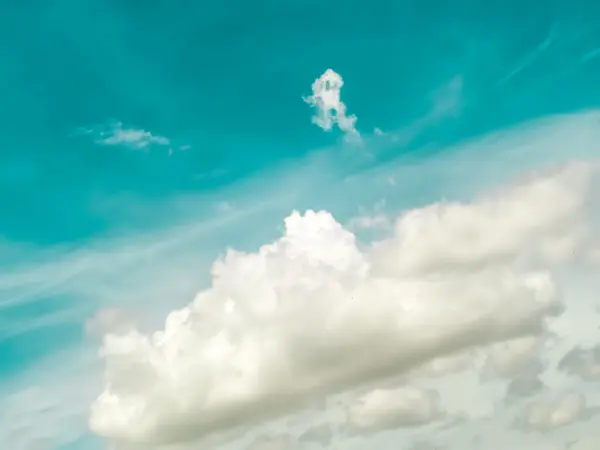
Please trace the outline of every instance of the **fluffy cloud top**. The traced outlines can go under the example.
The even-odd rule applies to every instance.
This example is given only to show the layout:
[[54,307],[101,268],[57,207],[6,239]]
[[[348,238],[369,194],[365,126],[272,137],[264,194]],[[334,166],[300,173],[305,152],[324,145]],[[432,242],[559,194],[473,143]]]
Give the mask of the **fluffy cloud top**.
[[[410,211],[398,218],[394,236],[371,249],[360,246],[355,236],[326,212],[292,213],[285,221],[284,236],[252,253],[230,251],[213,265],[211,287],[199,294],[189,306],[168,315],[164,330],[148,336],[134,330],[125,334],[105,336],[102,352],[106,365],[105,388],[91,408],[91,429],[115,442],[151,445],[191,440],[218,430],[231,429],[300,408],[306,401],[416,368],[431,359],[490,342],[538,332],[546,317],[557,312],[558,290],[546,265],[562,261],[576,254],[586,238],[583,212],[592,172],[591,165],[576,163],[550,173],[540,174],[502,192],[465,204],[440,204]],[[544,422],[546,416],[538,409],[530,416],[532,424]]]
[[347,115],[346,110],[346,105],[341,100],[341,89],[344,84],[342,77],[337,73],[331,69],[327,69],[312,85],[312,89],[313,95],[303,99],[317,110],[311,121],[322,129],[329,131],[337,124],[338,128],[349,136],[358,138],[359,134],[355,127],[357,117],[354,115]]

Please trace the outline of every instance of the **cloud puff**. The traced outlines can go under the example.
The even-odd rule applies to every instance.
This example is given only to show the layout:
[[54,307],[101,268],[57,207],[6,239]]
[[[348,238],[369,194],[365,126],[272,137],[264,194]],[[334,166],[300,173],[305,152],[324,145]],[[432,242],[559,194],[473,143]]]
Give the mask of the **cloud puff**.
[[148,336],[136,331],[105,337],[102,352],[105,362],[105,389],[92,406],[90,425],[94,431],[116,442],[133,442],[151,445],[191,440],[218,430],[230,429],[288,412],[315,398],[416,368],[431,359],[474,346],[537,332],[547,317],[556,313],[558,289],[544,265],[565,260],[581,245],[583,211],[592,166],[577,162],[554,172],[537,175],[503,192],[465,204],[436,205],[407,212],[398,219],[394,237],[376,245],[373,250],[362,248],[354,236],[325,211],[291,214],[285,221],[285,233],[278,241],[261,247],[255,254],[230,251],[212,266],[212,287],[200,293],[188,307],[172,312],[167,318],[164,330]]
[[348,421],[351,431],[361,433],[378,431],[403,427],[410,427],[424,425],[442,417],[444,413],[437,392],[413,387],[402,387],[391,389],[375,389],[360,398],[348,407]]
[[324,130],[329,131],[337,124],[338,128],[345,133],[349,137],[359,138],[359,134],[355,127],[357,117],[354,115],[347,115],[346,110],[346,106],[341,100],[341,89],[344,84],[342,77],[337,73],[331,69],[327,69],[312,85],[312,89],[313,95],[305,98],[304,101],[316,109],[316,114],[312,117],[312,122]]
[[130,128],[125,127],[122,122],[115,122],[110,124],[107,128],[98,132],[99,137],[96,139],[96,143],[109,146],[120,145],[139,150],[144,149],[152,145],[167,146],[171,144],[169,139],[165,137],[153,135],[151,132],[140,129]]
[[523,418],[523,425],[528,429],[533,430],[544,431],[571,424],[583,418],[588,410],[585,397],[580,394],[568,394],[554,400],[539,400],[529,405]]
[[560,361],[558,366],[562,371],[579,376],[585,380],[592,381],[600,380],[600,345],[594,346],[596,347],[586,349],[578,347],[574,348],[565,355]]

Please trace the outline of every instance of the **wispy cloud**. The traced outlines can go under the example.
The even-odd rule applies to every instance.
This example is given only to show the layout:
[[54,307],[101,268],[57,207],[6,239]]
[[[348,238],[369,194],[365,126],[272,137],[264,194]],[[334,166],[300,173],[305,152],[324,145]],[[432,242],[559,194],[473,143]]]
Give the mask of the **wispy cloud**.
[[432,99],[433,107],[429,115],[429,120],[434,120],[446,116],[456,115],[460,113],[463,96],[464,81],[462,76],[457,75],[450,80],[447,84],[443,86],[435,92]]
[[[35,331],[40,328],[68,323],[84,323],[97,309],[119,307],[135,312],[148,311],[143,305],[149,302],[154,313],[170,304],[188,301],[206,279],[201,275],[209,272],[211,261],[228,243],[225,237],[242,222],[253,218],[255,222],[268,219],[281,200],[280,196],[251,204],[245,203],[236,208],[215,204],[214,210],[205,214],[189,213],[199,209],[198,204],[208,201],[205,197],[186,200],[187,216],[182,223],[160,224],[158,228],[128,233],[121,236],[99,238],[79,248],[57,248],[44,250],[14,245],[20,258],[11,265],[5,264],[0,274],[0,339]],[[60,307],[50,309],[46,306],[43,314],[22,316],[18,321],[10,319],[9,311],[17,311],[28,305],[44,303],[48,305],[60,298]],[[5,242],[3,255],[7,255],[13,246]],[[157,210],[167,208],[158,204]],[[146,319],[153,313],[143,314]]]
[[153,146],[170,147],[171,143],[170,139],[166,137],[154,134],[149,131],[125,125],[121,121],[117,121],[101,126],[97,126],[80,130],[79,134],[93,135],[96,143],[108,146],[122,146],[133,149],[139,150],[143,150]]
[[140,129],[130,128],[125,128],[121,122],[117,122],[111,125],[110,130],[100,132],[100,137],[96,142],[106,145],[122,145],[137,149],[144,149],[151,145],[170,146],[170,141],[167,137],[153,135],[151,132]]

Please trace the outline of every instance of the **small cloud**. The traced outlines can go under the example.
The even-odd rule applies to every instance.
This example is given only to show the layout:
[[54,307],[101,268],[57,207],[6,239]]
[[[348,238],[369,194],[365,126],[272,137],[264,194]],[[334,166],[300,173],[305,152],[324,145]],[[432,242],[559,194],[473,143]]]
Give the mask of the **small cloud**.
[[564,356],[559,362],[558,367],[560,370],[568,374],[578,376],[587,381],[593,381],[600,380],[600,345],[596,345],[595,347],[586,349],[579,347],[575,347]]
[[553,400],[539,400],[529,405],[522,419],[522,425],[527,429],[534,431],[545,431],[568,425],[588,417],[594,413],[594,409],[587,406],[585,397],[580,394],[569,394]]
[[346,106],[341,100],[341,89],[344,84],[342,77],[337,73],[331,69],[327,69],[312,85],[313,96],[303,98],[305,102],[318,110],[312,119],[312,122],[324,130],[329,131],[337,124],[338,128],[346,134],[346,138],[352,140],[360,139],[360,135],[354,126],[358,118],[354,115],[347,115]]
[[427,390],[411,387],[403,387],[391,389],[375,389],[366,394],[349,407],[348,412],[349,427],[353,432],[366,433],[404,427],[415,427],[427,424],[443,417],[445,412],[442,410],[438,393],[432,390]]
[[134,149],[141,150],[154,145],[161,146],[171,146],[170,140],[166,137],[154,135],[150,132],[145,130],[127,127],[121,122],[113,122],[106,126],[100,129],[96,128],[89,129],[84,131],[85,134],[93,134],[98,136],[94,142],[102,145],[111,146],[119,145]]

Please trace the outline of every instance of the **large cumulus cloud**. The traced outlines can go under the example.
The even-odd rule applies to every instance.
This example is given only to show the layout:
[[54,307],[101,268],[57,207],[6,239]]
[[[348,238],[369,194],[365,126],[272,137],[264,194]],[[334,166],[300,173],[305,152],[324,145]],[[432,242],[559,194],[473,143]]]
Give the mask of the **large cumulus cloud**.
[[192,440],[219,430],[226,430],[292,411],[312,399],[411,370],[432,359],[475,346],[540,332],[546,318],[558,312],[559,293],[550,268],[578,256],[589,236],[585,214],[594,166],[580,161],[549,172],[536,174],[506,189],[478,198],[469,204],[441,203],[405,212],[397,220],[393,237],[367,247],[325,211],[295,212],[285,219],[284,236],[251,254],[231,250],[213,265],[211,287],[199,293],[190,305],[167,316],[164,329],[149,336],[134,330],[105,337],[102,352],[105,362],[105,388],[91,408],[91,429],[115,442],[151,445]]

